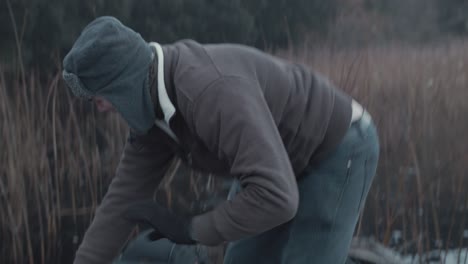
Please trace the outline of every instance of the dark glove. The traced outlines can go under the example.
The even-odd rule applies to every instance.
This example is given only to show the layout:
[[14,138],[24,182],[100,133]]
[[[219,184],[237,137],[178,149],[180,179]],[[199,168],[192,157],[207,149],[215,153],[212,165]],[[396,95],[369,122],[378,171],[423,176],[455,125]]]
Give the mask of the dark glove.
[[147,224],[154,228],[154,231],[149,234],[148,238],[153,241],[163,238],[166,238],[177,244],[193,244],[197,243],[190,236],[190,219],[185,219],[175,215],[165,208],[152,201],[143,201],[145,202],[140,202],[129,208],[124,214],[124,218],[136,224]]

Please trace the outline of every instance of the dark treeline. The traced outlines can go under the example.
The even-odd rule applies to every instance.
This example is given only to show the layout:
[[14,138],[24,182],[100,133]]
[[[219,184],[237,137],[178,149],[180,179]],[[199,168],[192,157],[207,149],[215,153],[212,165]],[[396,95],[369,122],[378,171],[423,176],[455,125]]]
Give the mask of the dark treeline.
[[27,66],[51,66],[69,49],[83,27],[94,18],[103,15],[111,15],[119,18],[122,22],[140,32],[145,39],[165,43],[184,38],[192,38],[202,42],[230,42],[250,44],[262,48],[272,48],[284,47],[291,42],[297,42],[304,33],[309,31],[324,32],[336,14],[337,0],[263,0],[259,1],[241,0],[167,0],[141,0],[137,1],[123,0],[88,0],[74,1],[52,0],[2,0],[0,4],[0,47],[2,58],[7,63],[15,63],[17,42],[20,42],[23,60]]
[[[312,35],[319,38],[326,38],[328,30],[339,14],[346,12],[347,6],[356,2],[366,9],[394,16],[396,21],[404,21],[403,16],[414,17],[407,10],[421,10],[433,5],[438,26],[444,32],[466,33],[468,26],[468,6],[465,0],[287,0],[164,0],[83,0],[79,1],[61,0],[1,0],[0,5],[0,54],[2,64],[17,65],[18,58],[17,47],[21,47],[21,58],[26,66],[38,66],[50,70],[58,64],[61,58],[71,46],[82,28],[94,18],[103,15],[115,16],[142,34],[145,39],[166,43],[185,38],[192,38],[202,42],[231,42],[248,44],[264,49],[284,48],[299,43],[306,37]],[[418,21],[407,20],[409,24],[420,23],[433,26],[425,21],[435,18],[424,14]],[[408,28],[408,24],[401,27]]]

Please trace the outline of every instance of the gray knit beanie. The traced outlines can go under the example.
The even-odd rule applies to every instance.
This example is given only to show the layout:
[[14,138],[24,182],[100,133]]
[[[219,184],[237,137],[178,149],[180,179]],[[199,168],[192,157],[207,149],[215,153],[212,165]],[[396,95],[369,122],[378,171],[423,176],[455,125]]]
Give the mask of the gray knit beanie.
[[144,134],[152,127],[155,117],[149,89],[149,67],[152,60],[153,54],[147,42],[138,33],[123,25],[117,18],[105,16],[95,19],[85,28],[63,61],[63,78],[73,93],[78,97],[87,98],[94,96],[101,96],[110,102],[127,122],[129,126],[139,134]]

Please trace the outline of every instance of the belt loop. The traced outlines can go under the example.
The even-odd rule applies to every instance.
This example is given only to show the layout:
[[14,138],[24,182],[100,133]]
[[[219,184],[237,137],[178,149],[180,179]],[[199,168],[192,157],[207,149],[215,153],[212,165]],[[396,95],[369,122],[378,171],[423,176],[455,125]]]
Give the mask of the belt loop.
[[364,110],[359,122],[360,122],[359,127],[360,125],[360,131],[361,129],[363,134],[365,130],[368,129],[372,122],[372,119],[368,111]]

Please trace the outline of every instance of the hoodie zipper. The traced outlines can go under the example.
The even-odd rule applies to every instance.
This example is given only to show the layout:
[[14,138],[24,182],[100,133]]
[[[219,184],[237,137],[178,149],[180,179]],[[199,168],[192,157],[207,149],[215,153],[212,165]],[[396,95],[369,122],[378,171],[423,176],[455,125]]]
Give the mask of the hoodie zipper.
[[155,125],[161,129],[165,133],[174,141],[176,146],[175,150],[179,157],[184,160],[191,166],[193,163],[192,155],[190,151],[186,151],[182,146],[182,143],[177,136],[172,130],[170,126],[170,122],[175,113],[175,108],[168,95],[164,80],[164,55],[161,45],[155,42],[149,43],[156,51],[157,58],[158,62],[157,83],[157,89],[156,89],[158,96],[159,104],[162,110],[165,119],[155,119]]

